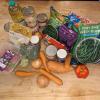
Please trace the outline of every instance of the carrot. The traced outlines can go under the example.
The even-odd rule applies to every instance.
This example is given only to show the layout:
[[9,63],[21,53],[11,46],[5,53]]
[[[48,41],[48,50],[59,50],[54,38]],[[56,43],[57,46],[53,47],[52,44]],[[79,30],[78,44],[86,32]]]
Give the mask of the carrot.
[[17,76],[24,77],[31,76],[37,73],[35,72],[30,72],[20,71],[16,71],[15,74]]
[[71,68],[70,61],[71,63],[71,55],[70,54],[66,57],[65,62],[65,67],[66,71],[69,71]]
[[57,85],[63,85],[63,83],[61,79],[54,75],[48,72],[43,69],[41,69],[38,71],[47,77],[51,80],[55,82]]
[[47,72],[48,71],[49,73],[49,70],[47,66],[47,59],[44,52],[42,51],[40,51],[40,58]]

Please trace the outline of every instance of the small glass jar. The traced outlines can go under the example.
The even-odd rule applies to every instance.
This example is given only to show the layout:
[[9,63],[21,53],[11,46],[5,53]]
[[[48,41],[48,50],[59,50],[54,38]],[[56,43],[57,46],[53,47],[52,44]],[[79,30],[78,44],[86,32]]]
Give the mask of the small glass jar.
[[55,46],[51,45],[49,45],[46,49],[46,55],[49,60],[56,60],[56,58],[57,48]]
[[59,62],[64,62],[66,58],[67,54],[66,50],[62,49],[59,49],[57,52],[57,57]]
[[40,42],[39,37],[34,35],[34,36],[31,37],[30,44],[28,49],[30,49],[29,52],[30,50],[29,54],[29,58],[32,59],[37,59],[39,55],[40,49]]

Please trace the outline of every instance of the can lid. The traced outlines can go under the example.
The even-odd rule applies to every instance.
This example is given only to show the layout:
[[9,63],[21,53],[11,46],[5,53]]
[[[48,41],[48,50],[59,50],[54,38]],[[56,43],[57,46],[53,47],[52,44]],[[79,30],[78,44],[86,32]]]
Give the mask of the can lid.
[[41,13],[37,15],[37,20],[42,23],[47,21],[48,18],[46,14],[45,13]]
[[32,44],[36,44],[39,43],[39,37],[35,35],[33,36],[32,36],[30,41]]
[[57,56],[60,58],[64,58],[68,55],[67,54],[66,50],[63,49],[59,49],[57,52]]
[[9,6],[15,6],[16,2],[14,0],[10,0],[9,2]]
[[46,52],[47,56],[55,56],[57,52],[57,48],[54,46],[53,45],[49,45],[46,49]]

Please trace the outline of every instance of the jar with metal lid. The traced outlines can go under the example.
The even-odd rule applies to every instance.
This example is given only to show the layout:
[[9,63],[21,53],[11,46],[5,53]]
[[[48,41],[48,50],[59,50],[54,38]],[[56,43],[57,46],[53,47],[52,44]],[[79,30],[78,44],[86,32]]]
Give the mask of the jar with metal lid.
[[40,44],[39,37],[34,35],[35,36],[32,36],[29,43],[27,44],[22,44],[20,48],[20,53],[21,51],[22,56],[30,60],[35,59],[37,59],[39,55],[40,48]]
[[37,21],[40,27],[42,27],[46,26],[48,19],[47,15],[45,13],[41,13],[37,15]]
[[59,62],[64,62],[67,55],[67,54],[66,50],[63,49],[59,49],[57,52],[57,57]]
[[29,49],[30,47],[31,49],[29,53],[29,58],[36,59],[38,58],[40,49],[40,42],[39,37],[34,35],[34,36],[31,37]]
[[37,16],[36,15],[36,13],[34,7],[30,6],[26,6],[28,7],[23,7],[22,11],[23,13],[24,18],[31,17]]
[[57,48],[55,46],[51,45],[49,45],[46,49],[46,55],[49,60],[55,60],[56,58]]

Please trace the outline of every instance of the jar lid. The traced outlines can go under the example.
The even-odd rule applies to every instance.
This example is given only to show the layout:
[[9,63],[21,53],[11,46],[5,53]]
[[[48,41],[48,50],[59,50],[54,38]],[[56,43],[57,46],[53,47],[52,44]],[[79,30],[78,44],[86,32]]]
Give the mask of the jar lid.
[[45,13],[41,13],[37,15],[37,20],[42,23],[47,21],[48,18],[46,14]]
[[33,36],[32,36],[30,41],[32,44],[36,44],[39,43],[39,37],[35,35]]
[[24,7],[22,11],[23,11],[23,15],[25,16],[28,16],[32,14],[35,15],[35,11],[33,7],[31,6],[26,6],[28,7]]
[[68,55],[67,54],[66,50],[63,49],[59,49],[57,52],[57,56],[60,58],[64,58]]
[[16,2],[14,0],[10,0],[9,2],[9,6],[15,6]]
[[57,52],[57,48],[54,46],[53,45],[49,45],[46,49],[46,52],[47,56],[55,56]]

